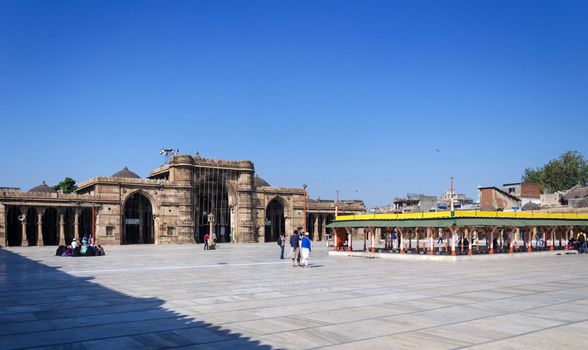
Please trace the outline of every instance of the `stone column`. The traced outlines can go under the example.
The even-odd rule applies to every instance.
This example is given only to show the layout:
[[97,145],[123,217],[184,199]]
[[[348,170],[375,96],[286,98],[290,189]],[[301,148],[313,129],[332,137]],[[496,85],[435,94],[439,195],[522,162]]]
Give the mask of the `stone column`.
[[59,245],[66,245],[65,240],[65,235],[64,218],[64,214],[63,210],[60,210],[59,215],[59,226],[60,224],[59,233]]
[[321,239],[322,240],[326,240],[326,216],[325,214],[322,218],[320,230],[319,235]]
[[154,243],[155,245],[159,245],[160,243],[160,232],[158,223],[158,219],[155,215],[153,218],[154,234]]
[[79,241],[80,237],[79,236],[79,208],[75,208],[74,215],[74,238]]
[[255,242],[259,238],[255,236],[254,224],[252,215],[253,209],[253,174],[254,170],[253,165],[250,161],[240,161],[240,165],[241,171],[239,175],[237,192],[238,196],[237,202],[238,208],[238,232],[235,232],[235,236],[238,242]]
[[26,212],[27,214],[27,208],[21,208],[21,212],[22,212],[26,213],[20,215],[24,215],[24,220],[21,221],[21,226],[22,236],[21,234],[22,240],[21,245],[24,246],[28,246],[27,232],[26,227],[27,229],[27,219]]
[[38,215],[37,213],[38,220],[37,224],[38,226],[38,231],[37,236],[38,234],[37,241],[37,246],[44,246],[43,237],[42,219],[45,209],[38,209]]
[[317,214],[315,214],[314,226],[313,231],[313,241],[317,241],[318,235],[319,217],[319,215]]
[[209,225],[209,232],[208,236],[209,236],[208,242],[209,248],[215,249],[214,232],[215,234],[215,216],[213,213],[209,213],[207,217],[207,218]]
[[[98,235],[100,224],[100,212],[97,207],[96,209],[95,207],[94,212],[95,214],[93,228],[94,233],[93,238],[94,242],[93,243],[94,245],[98,245]],[[154,238],[154,243],[155,241],[155,236],[157,231],[157,227],[155,225],[155,221],[153,221],[151,226],[152,230],[154,230],[153,234]]]

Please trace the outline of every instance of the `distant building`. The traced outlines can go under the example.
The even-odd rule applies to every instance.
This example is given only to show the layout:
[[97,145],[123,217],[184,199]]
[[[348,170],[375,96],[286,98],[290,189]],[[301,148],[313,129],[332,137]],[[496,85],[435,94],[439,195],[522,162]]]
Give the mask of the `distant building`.
[[[469,198],[464,194],[458,193],[453,193],[454,208],[464,210],[472,210],[479,209],[479,204],[475,203],[473,199]],[[439,199],[437,207],[440,210],[448,210],[451,205],[451,191],[447,190]]]
[[560,200],[562,204],[570,207],[577,208],[588,207],[588,186],[584,186],[576,185],[567,191],[562,195]]
[[509,183],[503,185],[503,191],[511,195],[520,199],[523,206],[530,202],[537,204],[541,204],[541,192],[542,188],[540,184],[536,183],[522,183]]
[[493,187],[483,187],[479,188],[481,197],[480,202],[480,206],[481,210],[512,210],[513,207],[521,207],[522,203],[521,199],[510,194],[496,187],[492,186]]
[[408,193],[406,197],[396,197],[394,200],[394,212],[403,213],[407,212],[436,211],[438,201],[436,196],[431,196],[420,194]]
[[372,208],[368,211],[371,213],[393,213],[395,210],[395,206],[390,204],[386,205],[383,205],[379,207],[373,208]]
[[550,208],[561,207],[562,205],[562,196],[565,192],[558,191],[558,192],[546,194],[541,194],[540,197],[540,206],[543,208]]

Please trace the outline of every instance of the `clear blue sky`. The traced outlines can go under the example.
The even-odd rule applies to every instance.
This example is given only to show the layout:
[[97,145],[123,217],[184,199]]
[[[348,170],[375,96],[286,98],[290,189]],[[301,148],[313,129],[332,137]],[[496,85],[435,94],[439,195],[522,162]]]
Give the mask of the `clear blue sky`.
[[251,159],[259,175],[275,186],[298,187],[308,182],[311,197],[334,198],[338,188],[343,198],[361,198],[371,207],[391,202],[392,198],[410,191],[438,195],[448,188],[450,175],[456,176],[456,190],[475,197],[477,185],[498,185],[519,180],[525,167],[541,165],[572,148],[588,156],[588,1],[233,1],[5,1],[0,1],[0,186],[15,186],[27,190],[44,180],[53,185],[68,175],[80,181],[96,176],[107,176],[126,166],[143,176],[163,161],[158,151],[163,147],[179,148],[181,152],[225,159]]

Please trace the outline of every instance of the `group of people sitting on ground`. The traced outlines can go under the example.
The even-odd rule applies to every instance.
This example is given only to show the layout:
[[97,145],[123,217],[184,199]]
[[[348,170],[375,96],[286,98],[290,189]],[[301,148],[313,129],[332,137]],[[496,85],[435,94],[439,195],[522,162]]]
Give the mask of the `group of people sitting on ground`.
[[290,238],[290,257],[292,260],[294,266],[309,267],[309,260],[311,249],[311,243],[308,232],[304,232],[304,235],[300,230],[295,230]]
[[101,245],[94,245],[91,243],[91,239],[87,239],[87,237],[83,237],[81,243],[74,238],[70,245],[66,246],[60,245],[57,249],[56,256],[97,256],[105,255],[105,252]]

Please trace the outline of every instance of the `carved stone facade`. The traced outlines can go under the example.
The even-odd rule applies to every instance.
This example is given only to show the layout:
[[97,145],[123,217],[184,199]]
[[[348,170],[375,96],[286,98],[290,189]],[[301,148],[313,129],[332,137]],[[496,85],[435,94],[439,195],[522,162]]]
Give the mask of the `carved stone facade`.
[[203,158],[199,156],[179,155],[169,159],[168,163],[151,171],[147,178],[141,178],[126,168],[108,177],[96,177],[80,183],[75,194],[63,194],[57,193],[44,184],[26,193],[14,188],[0,188],[0,245],[34,245],[70,243],[72,239],[93,236],[97,245],[151,243],[157,244],[202,242],[204,234],[212,227],[218,242],[233,242],[238,243],[275,241],[280,233],[291,234],[295,229],[305,227],[304,209],[307,213],[306,228],[314,240],[325,239],[327,233],[325,226],[334,219],[336,209],[342,214],[362,213],[366,210],[362,201],[325,201],[307,200],[305,205],[305,189],[272,187],[260,178],[255,177],[255,170],[252,161],[232,161]]

